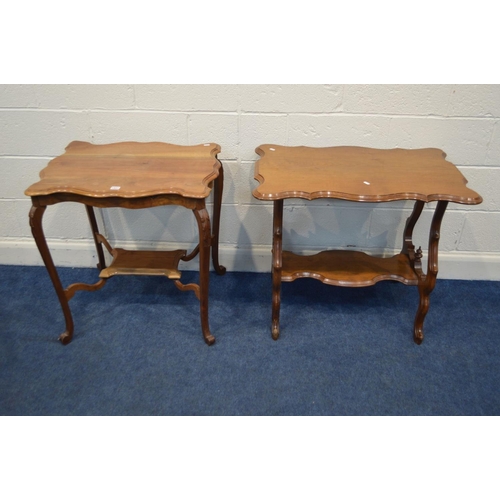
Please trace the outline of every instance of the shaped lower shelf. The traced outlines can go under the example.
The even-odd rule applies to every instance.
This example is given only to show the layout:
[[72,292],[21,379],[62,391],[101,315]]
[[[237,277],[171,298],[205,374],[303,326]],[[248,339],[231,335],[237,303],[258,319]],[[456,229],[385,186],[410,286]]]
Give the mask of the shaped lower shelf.
[[178,269],[179,260],[186,255],[186,250],[164,251],[131,251],[119,248],[112,249],[113,260],[110,266],[104,269],[100,272],[99,277],[104,278],[108,278],[117,275],[163,275],[170,279],[180,279],[181,273]]
[[362,252],[337,250],[329,250],[308,256],[298,255],[288,251],[283,251],[281,280],[287,282],[300,278],[315,278],[327,284],[350,287],[357,287],[370,286],[380,281],[387,280],[393,280],[401,282],[407,285],[418,285],[418,277],[411,265],[408,256],[404,254],[398,254],[388,258],[374,257]]

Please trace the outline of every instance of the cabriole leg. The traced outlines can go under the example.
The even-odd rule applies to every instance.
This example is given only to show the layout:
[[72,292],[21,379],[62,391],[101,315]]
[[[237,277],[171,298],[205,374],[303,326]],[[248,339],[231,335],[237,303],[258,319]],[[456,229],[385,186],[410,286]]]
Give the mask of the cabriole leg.
[[428,270],[427,275],[420,274],[418,286],[420,300],[414,323],[414,340],[416,344],[421,344],[424,338],[423,325],[425,318],[429,308],[430,295],[435,286],[438,272],[438,249],[441,223],[448,203],[447,201],[438,201],[431,225],[429,237],[428,264]]
[[424,205],[424,201],[417,200],[414,205],[412,213],[406,222],[403,238],[403,245],[401,253],[408,255],[409,258],[412,263],[415,264],[415,247],[412,240],[414,228],[422,212]]
[[89,205],[85,205],[93,236],[96,248],[98,258],[99,262],[97,266],[101,271],[106,268],[106,265],[102,245],[98,238],[99,232],[95,215],[93,207]]
[[200,267],[199,288],[201,326],[205,342],[210,346],[215,342],[215,338],[210,332],[208,317],[208,303],[210,253],[212,241],[211,235],[209,214],[206,210],[204,200],[202,206],[193,210],[198,225],[199,233],[199,263]]
[[74,325],[67,298],[51,256],[42,227],[42,220],[46,207],[34,205],[29,214],[29,220],[33,236],[47,270],[51,279],[60,303],[64,315],[66,326],[66,330],[60,335],[59,339],[64,346],[71,341],[74,329]]
[[280,310],[281,281],[282,259],[282,236],[283,214],[283,200],[274,200],[273,221],[273,236],[272,259],[272,337],[275,341],[279,338],[280,332],[279,322]]
[[214,180],[213,199],[213,217],[212,240],[212,259],[215,272],[219,275],[224,275],[227,269],[219,264],[219,240],[220,218],[222,199],[224,175],[222,163],[219,170],[219,176]]

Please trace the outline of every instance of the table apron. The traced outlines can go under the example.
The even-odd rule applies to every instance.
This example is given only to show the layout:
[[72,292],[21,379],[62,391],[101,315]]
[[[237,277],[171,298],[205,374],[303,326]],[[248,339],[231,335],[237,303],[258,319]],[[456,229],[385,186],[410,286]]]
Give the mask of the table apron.
[[53,205],[63,202],[75,202],[99,208],[109,208],[114,207],[134,209],[150,208],[158,206],[173,205],[177,205],[185,207],[189,209],[199,209],[205,206],[205,198],[188,198],[175,194],[148,196],[137,198],[107,197],[101,198],[91,197],[70,193],[59,193],[55,194],[31,197],[33,205],[39,207]]

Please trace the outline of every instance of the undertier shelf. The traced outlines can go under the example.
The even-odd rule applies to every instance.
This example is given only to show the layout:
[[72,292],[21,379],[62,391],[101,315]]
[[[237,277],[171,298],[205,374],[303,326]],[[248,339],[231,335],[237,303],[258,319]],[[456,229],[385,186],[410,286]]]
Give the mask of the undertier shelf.
[[418,277],[412,268],[408,256],[401,253],[388,258],[374,257],[362,252],[337,250],[327,250],[314,255],[298,255],[288,251],[282,251],[282,267],[281,280],[287,282],[300,278],[315,278],[327,284],[350,287],[357,287],[370,286],[380,281],[387,280],[393,280],[401,282],[407,285],[418,285]]
[[102,278],[108,278],[117,275],[156,275],[165,276],[170,279],[180,279],[181,273],[178,269],[179,260],[186,255],[186,250],[164,251],[132,251],[119,248],[115,248],[112,253],[114,258],[110,266],[102,270],[99,276]]

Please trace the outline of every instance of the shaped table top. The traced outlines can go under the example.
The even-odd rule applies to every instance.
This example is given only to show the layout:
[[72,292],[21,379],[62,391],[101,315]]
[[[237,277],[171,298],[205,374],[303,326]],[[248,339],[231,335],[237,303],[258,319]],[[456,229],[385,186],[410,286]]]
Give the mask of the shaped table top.
[[115,197],[128,198],[135,198],[158,195],[175,194],[191,198],[206,198],[211,190],[211,181],[218,177],[220,164],[216,157],[220,150],[220,146],[214,143],[202,144],[194,146],[181,146],[158,142],[143,143],[137,142],[125,142],[101,145],[96,145],[86,142],[74,141],[67,146],[64,154],[52,160],[40,173],[41,180],[30,186],[24,193],[32,197],[61,193],[68,193],[97,198]]
[[256,151],[261,157],[257,162],[255,168],[255,178],[261,184],[252,192],[255,197],[262,200],[276,200],[290,198],[303,198],[311,200],[318,198],[332,198],[364,202],[380,202],[400,200],[420,200],[426,202],[441,200],[465,204],[478,204],[482,202],[481,195],[466,187],[467,181],[455,165],[445,160],[446,154],[439,149],[393,149],[387,150],[348,146],[316,148],[302,146],[290,147],[268,144],[257,147]]

